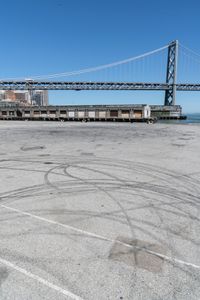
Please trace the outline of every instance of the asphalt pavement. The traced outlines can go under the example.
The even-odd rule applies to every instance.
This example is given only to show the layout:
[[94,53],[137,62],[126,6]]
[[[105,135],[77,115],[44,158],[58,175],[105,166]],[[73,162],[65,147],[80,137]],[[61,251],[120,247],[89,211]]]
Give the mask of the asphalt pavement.
[[9,300],[71,299],[80,300],[159,300],[178,300],[200,300],[200,125],[192,125],[124,123],[26,122],[14,121],[0,121],[0,300]]

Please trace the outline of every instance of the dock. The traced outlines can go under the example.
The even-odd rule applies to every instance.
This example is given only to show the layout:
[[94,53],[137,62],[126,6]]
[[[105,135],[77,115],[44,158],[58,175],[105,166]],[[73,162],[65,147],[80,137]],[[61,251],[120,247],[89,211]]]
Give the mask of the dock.
[[57,106],[53,105],[45,106],[18,106],[8,105],[0,107],[0,120],[23,120],[56,121],[107,121],[130,122],[154,122],[158,119],[182,119],[187,117],[182,115],[182,110],[181,106],[164,106],[141,104],[127,104],[123,105],[67,105]]

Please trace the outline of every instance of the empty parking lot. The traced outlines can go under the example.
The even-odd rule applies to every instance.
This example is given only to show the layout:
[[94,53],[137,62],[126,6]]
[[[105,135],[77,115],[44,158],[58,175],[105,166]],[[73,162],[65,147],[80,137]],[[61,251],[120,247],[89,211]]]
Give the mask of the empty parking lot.
[[200,237],[200,133],[198,125],[170,125],[158,123],[154,125],[121,123],[88,123],[32,122],[2,121],[0,127],[0,300],[47,299],[135,299],[200,299],[200,253],[199,249]]

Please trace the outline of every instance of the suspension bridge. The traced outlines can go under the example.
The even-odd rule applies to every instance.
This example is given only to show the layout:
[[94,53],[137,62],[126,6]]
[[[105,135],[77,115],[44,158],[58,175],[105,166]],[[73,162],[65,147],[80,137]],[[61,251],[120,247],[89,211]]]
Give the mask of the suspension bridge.
[[[183,82],[177,82],[179,52],[181,52],[186,59],[185,64],[188,68],[188,60],[192,59],[194,64],[200,65],[200,55],[192,50],[182,45],[176,40],[169,44],[158,49],[127,59],[108,64],[76,71],[61,73],[46,75],[31,76],[31,79],[19,78],[0,80],[0,90],[30,90],[28,91],[37,90],[73,90],[77,91],[86,90],[133,90],[156,91],[165,91],[164,102],[164,106],[174,106],[176,103],[176,91],[200,91],[200,82],[193,83]],[[167,55],[166,64],[163,61],[159,63],[161,69],[165,66],[165,80],[161,81],[137,81],[133,80],[136,74],[141,74],[137,65],[134,64],[142,61],[142,66],[144,73],[144,59],[154,56],[167,50]],[[119,77],[119,72],[125,76],[119,80],[98,80],[104,71],[104,76],[109,73],[109,79],[118,72],[118,79]],[[158,77],[160,73],[155,68],[155,62],[152,63],[153,69],[153,73]],[[55,80],[56,78],[69,78],[67,77],[79,78],[79,80],[75,79],[71,80]],[[80,81],[80,76],[87,76],[85,75],[92,74],[91,80],[86,80],[84,77]],[[184,74],[188,74],[188,71],[181,70]],[[196,74],[193,67],[192,75]],[[94,74],[100,74],[100,76],[94,76]]]

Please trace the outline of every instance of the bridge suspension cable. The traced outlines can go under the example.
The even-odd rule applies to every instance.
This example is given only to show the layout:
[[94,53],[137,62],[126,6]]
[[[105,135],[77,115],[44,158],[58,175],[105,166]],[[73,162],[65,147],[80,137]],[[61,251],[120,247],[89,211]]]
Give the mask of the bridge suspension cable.
[[[165,51],[170,45],[166,45],[160,48],[132,57],[111,63],[83,69],[52,74],[28,76],[24,77],[3,79],[1,80],[20,81],[29,80],[27,79],[39,81],[52,80],[64,80],[70,77],[72,81],[82,81],[123,82],[166,82],[166,70],[167,56]],[[189,48],[179,43],[178,72],[178,77],[177,82],[183,83],[188,82],[199,82],[200,66],[200,54]]]
[[30,78],[32,80],[37,80],[52,79],[57,78],[74,76],[83,74],[90,73],[103,70],[109,69],[119,66],[124,65],[131,62],[136,61],[160,52],[168,48],[168,45],[166,45],[162,47],[145,53],[137,56],[131,57],[127,59],[122,60],[108,64],[98,66],[94,67],[88,68],[72,71],[65,72],[52,74],[40,75],[29,76],[17,78],[10,78],[5,80],[26,80],[26,78]]
[[180,46],[186,50],[187,50],[200,58],[200,54],[193,50],[185,46],[179,42],[179,46]]
[[199,82],[200,72],[200,54],[193,50],[179,43],[179,57],[178,62],[179,60],[178,67],[178,82]]

